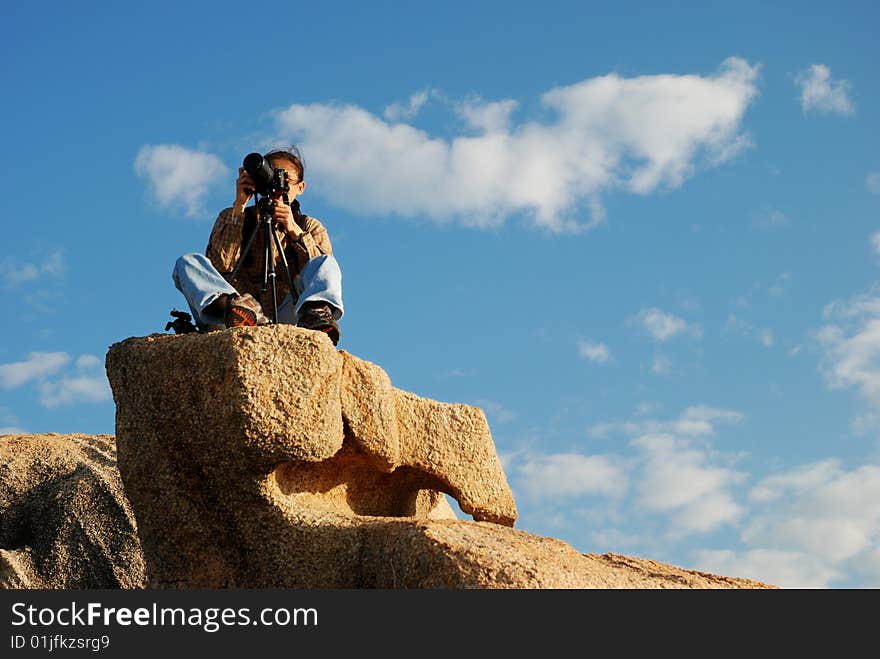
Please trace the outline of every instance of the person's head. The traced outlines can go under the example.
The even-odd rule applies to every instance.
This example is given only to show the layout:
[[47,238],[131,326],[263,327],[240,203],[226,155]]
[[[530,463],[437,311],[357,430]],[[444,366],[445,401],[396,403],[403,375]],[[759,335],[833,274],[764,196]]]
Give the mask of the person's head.
[[280,168],[286,170],[288,175],[289,187],[288,197],[291,202],[298,196],[304,192],[306,185],[304,179],[304,162],[301,154],[299,150],[294,144],[287,148],[279,148],[273,149],[266,153],[264,157],[272,168]]

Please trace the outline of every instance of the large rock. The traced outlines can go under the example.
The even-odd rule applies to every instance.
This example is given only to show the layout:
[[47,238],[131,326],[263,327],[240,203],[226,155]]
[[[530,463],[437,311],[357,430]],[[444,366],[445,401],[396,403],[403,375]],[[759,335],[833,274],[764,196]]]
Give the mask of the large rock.
[[[703,574],[627,557],[583,555],[564,542],[515,530],[516,508],[481,409],[437,402],[395,389],[383,369],[336,349],[324,334],[284,325],[226,330],[203,335],[157,335],[128,339],[110,347],[106,367],[117,408],[118,465],[136,517],[151,587],[172,588],[329,588],[444,587],[461,588],[756,587],[756,582]],[[450,495],[475,521],[456,520],[442,493]]]
[[[309,538],[301,528],[301,541],[310,542],[310,550],[342,551],[339,559],[350,573],[344,582],[348,587],[415,588],[765,588],[758,582],[692,571],[649,560],[613,554],[579,554],[567,543],[484,522],[432,521],[436,518],[452,519],[451,510],[443,499],[425,518],[364,518],[360,528],[343,520],[335,527],[330,519]],[[0,588],[143,588],[146,584],[143,561],[129,507],[116,471],[112,436],[52,435],[0,436],[0,455],[8,469],[0,470],[0,527],[13,548],[0,550]],[[323,565],[326,559],[317,555],[312,566],[300,559],[283,566],[285,571],[299,569],[312,587],[326,587],[326,572],[317,571],[309,578],[311,568]],[[98,466],[116,504],[108,504],[106,486],[97,488],[89,464]],[[314,504],[300,497],[298,505]]]
[[116,450],[113,436],[44,434],[40,435],[0,435],[0,588],[140,588],[146,585],[146,571],[133,515],[116,467]]

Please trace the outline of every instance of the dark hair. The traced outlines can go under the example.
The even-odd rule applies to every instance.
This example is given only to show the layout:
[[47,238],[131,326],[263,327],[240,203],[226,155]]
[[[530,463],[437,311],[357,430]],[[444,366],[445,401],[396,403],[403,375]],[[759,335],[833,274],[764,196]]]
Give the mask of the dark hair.
[[271,160],[281,158],[285,159],[292,163],[299,173],[299,181],[304,181],[304,161],[300,151],[296,145],[292,145],[287,148],[279,148],[273,149],[264,154],[265,160]]

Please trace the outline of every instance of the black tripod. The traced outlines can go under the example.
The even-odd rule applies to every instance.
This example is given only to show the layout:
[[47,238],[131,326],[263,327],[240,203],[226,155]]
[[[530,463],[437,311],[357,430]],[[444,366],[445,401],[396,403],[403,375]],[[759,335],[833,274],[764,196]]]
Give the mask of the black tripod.
[[[295,294],[295,290],[286,256],[272,222],[273,212],[276,202],[268,196],[263,196],[253,204],[257,218],[257,223],[246,244],[242,250],[235,268],[229,276],[228,281],[232,283],[250,251],[257,235],[262,230],[264,235],[263,264],[263,278],[260,293],[264,293],[271,288],[272,298],[272,322],[277,324],[278,305],[277,298],[275,261],[273,253],[273,246],[280,254],[288,283],[291,297]],[[283,192],[283,203],[289,205],[288,194]]]

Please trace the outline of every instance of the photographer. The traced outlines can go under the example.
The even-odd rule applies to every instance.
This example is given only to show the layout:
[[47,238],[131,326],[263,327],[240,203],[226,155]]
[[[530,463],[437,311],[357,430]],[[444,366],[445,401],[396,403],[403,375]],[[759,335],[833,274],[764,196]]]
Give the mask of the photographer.
[[[186,299],[197,325],[201,331],[270,323],[263,310],[274,309],[271,287],[261,294],[265,276],[264,258],[266,237],[259,229],[256,208],[247,205],[258,188],[250,174],[242,166],[236,184],[234,205],[221,211],[213,227],[205,255],[193,253],[180,257],[174,267],[173,280]],[[270,168],[285,170],[289,187],[286,194],[273,189],[271,196],[271,220],[288,265],[295,290],[290,291],[281,251],[274,250],[274,268],[278,275],[275,282],[278,300],[283,300],[277,310],[277,321],[327,333],[335,346],[339,339],[339,320],[343,314],[341,271],[333,255],[327,229],[317,220],[301,213],[298,198],[305,190],[303,159],[295,146],[288,150],[278,149],[266,153],[264,157]],[[246,254],[241,253],[256,230],[254,239]],[[230,279],[237,266],[236,278]]]

